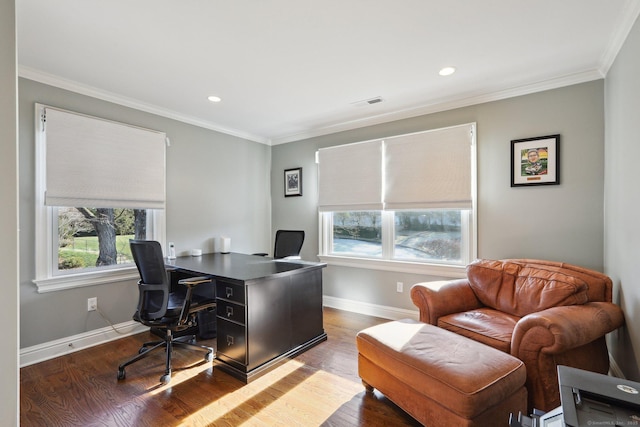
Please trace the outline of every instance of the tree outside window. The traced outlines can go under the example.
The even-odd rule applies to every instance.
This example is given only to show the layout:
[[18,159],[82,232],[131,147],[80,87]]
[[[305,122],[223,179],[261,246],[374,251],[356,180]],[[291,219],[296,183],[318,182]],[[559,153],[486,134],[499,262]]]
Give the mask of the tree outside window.
[[128,243],[129,238],[144,239],[147,235],[147,210],[142,209],[102,208],[58,208],[58,270],[90,269],[133,262]]

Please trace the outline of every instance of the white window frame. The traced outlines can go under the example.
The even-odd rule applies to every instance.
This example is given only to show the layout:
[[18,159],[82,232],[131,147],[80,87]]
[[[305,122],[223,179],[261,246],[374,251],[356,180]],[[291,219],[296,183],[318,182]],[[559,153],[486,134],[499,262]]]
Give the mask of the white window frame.
[[[42,137],[40,116],[36,104],[35,125],[35,170],[35,270],[36,276],[33,282],[37,287],[38,293],[43,293],[116,282],[134,280],[140,278],[134,263],[117,265],[112,267],[81,272],[73,271],[66,273],[56,272],[58,248],[57,243],[58,230],[57,225],[57,207],[45,206],[46,168],[46,150],[44,138]],[[156,209],[148,209],[148,227],[147,232],[151,239],[159,241],[164,248],[166,237],[166,224],[164,210]]]
[[394,248],[393,240],[394,232],[394,211],[382,210],[382,258],[369,258],[350,255],[340,255],[332,254],[333,231],[332,212],[319,212],[318,228],[319,236],[319,259],[329,265],[427,275],[448,278],[466,278],[466,266],[477,257],[477,160],[476,156],[477,144],[477,136],[475,122],[472,126],[473,135],[472,140],[471,174],[472,180],[471,190],[472,202],[471,209],[463,210],[462,217],[462,246],[461,251],[462,259],[459,264],[398,260],[392,259]]
[[474,208],[462,213],[462,235],[467,237],[462,239],[463,245],[461,249],[462,261],[458,264],[438,263],[433,261],[425,262],[393,259],[394,246],[393,242],[394,230],[394,211],[382,211],[382,258],[370,258],[362,256],[333,254],[332,242],[333,232],[332,216],[333,212],[319,212],[319,258],[330,265],[418,274],[430,275],[451,278],[466,278],[466,266],[477,257],[477,251],[475,203]]

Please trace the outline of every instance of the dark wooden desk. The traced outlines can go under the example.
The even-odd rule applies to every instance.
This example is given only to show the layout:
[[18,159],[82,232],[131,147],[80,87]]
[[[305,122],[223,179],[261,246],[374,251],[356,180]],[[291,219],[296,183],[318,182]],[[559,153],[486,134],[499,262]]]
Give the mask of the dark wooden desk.
[[198,276],[210,276],[214,279],[217,303],[216,327],[217,331],[216,366],[238,378],[248,383],[290,358],[327,339],[323,326],[322,299],[322,270],[327,264],[298,261],[283,261],[257,256],[233,253],[227,254],[214,253],[195,257],[187,256],[167,261],[167,266],[182,274]]

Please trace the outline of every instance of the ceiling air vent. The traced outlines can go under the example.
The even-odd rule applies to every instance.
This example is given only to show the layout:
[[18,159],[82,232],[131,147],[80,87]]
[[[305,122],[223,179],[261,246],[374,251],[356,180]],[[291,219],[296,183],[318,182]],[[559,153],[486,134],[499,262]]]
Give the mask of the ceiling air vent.
[[380,96],[372,98],[355,102],[351,104],[358,107],[370,105],[381,103],[383,100]]

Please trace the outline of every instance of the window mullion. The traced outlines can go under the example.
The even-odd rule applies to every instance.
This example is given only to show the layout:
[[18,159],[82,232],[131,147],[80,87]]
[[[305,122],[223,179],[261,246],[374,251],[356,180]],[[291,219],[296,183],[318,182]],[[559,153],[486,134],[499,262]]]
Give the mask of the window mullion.
[[322,229],[320,236],[321,236],[320,240],[322,245],[320,253],[325,254],[329,254],[333,252],[333,217],[332,213],[328,212],[321,213]]
[[381,226],[382,234],[382,258],[387,260],[393,259],[394,251],[394,221],[395,215],[393,211],[382,211],[382,228]]

